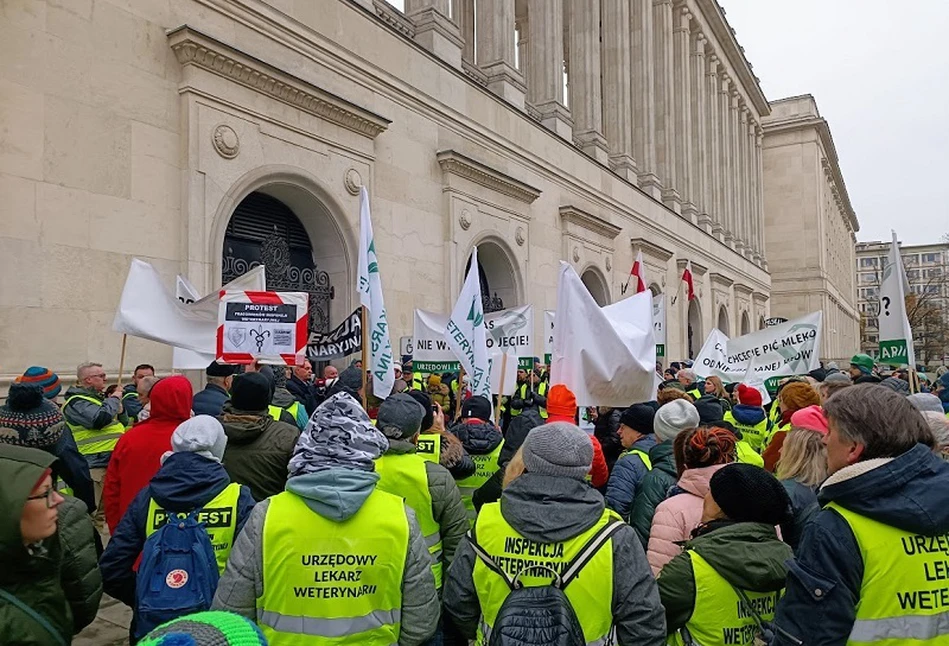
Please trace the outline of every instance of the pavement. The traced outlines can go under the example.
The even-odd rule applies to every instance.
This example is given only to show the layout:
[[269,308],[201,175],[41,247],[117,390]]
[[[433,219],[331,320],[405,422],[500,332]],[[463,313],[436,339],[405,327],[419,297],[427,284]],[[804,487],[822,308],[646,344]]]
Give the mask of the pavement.
[[73,646],[125,646],[129,644],[128,637],[128,632],[132,614],[131,609],[119,601],[107,595],[103,595],[97,616],[93,623],[75,637],[72,642]]

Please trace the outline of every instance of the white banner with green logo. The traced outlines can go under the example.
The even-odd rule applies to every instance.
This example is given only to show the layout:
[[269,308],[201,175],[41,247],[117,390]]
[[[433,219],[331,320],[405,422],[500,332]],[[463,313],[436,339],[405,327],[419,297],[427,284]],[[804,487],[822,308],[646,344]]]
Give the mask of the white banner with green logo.
[[879,325],[879,362],[895,366],[904,365],[915,367],[915,355],[912,334],[905,307],[905,298],[909,287],[899,250],[896,234],[893,231],[891,245],[887,260],[883,268],[883,275],[881,283],[878,321]]
[[819,357],[821,339],[822,313],[818,311],[800,318],[733,339],[716,329],[711,332],[694,362],[693,369],[699,377],[719,376],[725,382],[746,382],[748,370],[753,366],[753,372],[763,381],[769,378],[805,374],[820,366]]

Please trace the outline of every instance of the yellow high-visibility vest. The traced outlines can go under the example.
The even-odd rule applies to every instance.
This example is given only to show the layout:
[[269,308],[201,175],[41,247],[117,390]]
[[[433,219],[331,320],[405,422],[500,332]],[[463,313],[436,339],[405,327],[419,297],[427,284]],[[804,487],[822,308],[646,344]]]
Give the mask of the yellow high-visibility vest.
[[419,435],[417,445],[416,454],[425,460],[440,464],[440,453],[442,437],[440,433],[424,433]]
[[629,449],[620,455],[620,459],[627,456],[634,455],[639,457],[642,461],[648,470],[652,470],[652,464],[650,459],[648,453],[639,449]]
[[[536,543],[522,536],[508,524],[501,514],[500,503],[489,503],[483,506],[476,523],[475,534],[477,543],[512,580],[519,575],[519,580],[526,587],[545,585],[551,583],[552,573],[539,568],[532,570],[528,568],[544,565],[563,575],[567,566],[592,537],[614,519],[621,520],[615,512],[606,508],[599,520],[587,531],[566,541],[557,543]],[[587,644],[606,645],[613,624],[612,605],[613,550],[611,538],[593,556],[564,590],[578,618]],[[502,576],[495,572],[480,558],[476,558],[472,576],[482,615],[477,634],[477,645],[485,646],[489,643],[491,631],[501,607],[510,592],[510,588]]]
[[475,491],[485,484],[499,469],[498,459],[504,443],[503,440],[491,453],[478,455],[474,454],[469,454],[476,466],[476,472],[472,475],[456,482],[460,490],[462,501],[468,514],[469,524],[473,526],[476,513],[472,498]]
[[262,545],[263,581],[264,594],[257,599],[257,623],[271,646],[340,646],[345,645],[390,646],[398,643],[400,633],[403,577],[409,538],[409,525],[403,499],[375,488],[357,512],[343,522],[336,522],[314,513],[302,498],[288,490],[271,497],[264,522]]
[[[67,418],[66,424],[72,432],[81,455],[93,455],[101,453],[107,453],[113,451],[119,439],[126,432],[126,427],[116,419],[101,429],[88,429],[77,424],[70,423]],[[87,395],[80,394],[69,397],[64,404],[64,409],[73,401],[79,399],[91,402],[99,406],[103,405],[103,401]]]
[[765,439],[768,435],[768,420],[766,415],[759,423],[754,425],[742,424],[737,422],[732,411],[726,411],[723,417],[724,421],[731,423],[734,427],[742,433],[743,438],[753,450],[759,452],[763,450]]
[[[741,598],[736,589],[713,568],[706,560],[693,550],[688,552],[693,568],[693,578],[696,592],[693,612],[685,627],[691,635],[695,644],[709,645],[720,644],[734,644],[751,646],[759,629],[753,612]],[[763,621],[772,621],[777,603],[784,591],[764,592],[742,591]],[[678,631],[668,640],[669,644],[680,646],[686,643]]]
[[406,504],[415,512],[419,525],[432,559],[432,571],[435,579],[436,589],[441,589],[443,569],[442,556],[442,541],[440,533],[440,526],[434,517],[433,502],[428,482],[425,460],[417,454],[400,454],[386,453],[375,461],[375,468],[380,477],[377,486],[381,490],[403,498]]
[[924,536],[901,530],[843,508],[833,502],[824,507],[836,511],[849,524],[858,545],[863,563],[863,577],[856,607],[856,616],[847,645],[897,646],[940,645],[949,643],[949,567],[946,560],[946,552],[949,548],[949,536],[942,534],[935,536]]
[[[225,489],[205,505],[196,515],[199,523],[203,523],[208,534],[214,553],[219,572],[223,573],[233,544],[237,525],[237,509],[241,484],[231,482]],[[167,522],[168,512],[158,506],[157,502],[152,498],[149,502],[145,531],[146,538],[157,531]]]

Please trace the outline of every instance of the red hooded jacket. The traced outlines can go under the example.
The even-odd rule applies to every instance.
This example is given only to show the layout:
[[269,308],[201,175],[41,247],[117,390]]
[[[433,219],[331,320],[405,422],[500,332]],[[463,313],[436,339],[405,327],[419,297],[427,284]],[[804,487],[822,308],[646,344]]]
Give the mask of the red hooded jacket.
[[102,501],[106,521],[112,534],[115,530],[126,509],[141,489],[145,487],[159,469],[161,456],[171,449],[170,439],[178,425],[190,418],[193,394],[191,385],[187,378],[179,375],[161,379],[152,388],[150,395],[150,417],[126,432],[118,441],[110,459],[104,482]]

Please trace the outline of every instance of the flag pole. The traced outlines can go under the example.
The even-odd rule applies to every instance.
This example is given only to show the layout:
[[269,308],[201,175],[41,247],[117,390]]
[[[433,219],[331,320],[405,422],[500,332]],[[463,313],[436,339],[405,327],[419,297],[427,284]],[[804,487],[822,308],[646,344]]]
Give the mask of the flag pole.
[[505,381],[506,370],[507,360],[507,352],[502,353],[501,368],[501,374],[498,394],[499,398],[503,396]]
[[362,342],[361,361],[362,367],[361,371],[362,383],[362,405],[364,410],[368,412],[368,374],[369,352],[369,338],[367,322],[367,308],[361,305],[361,330]]
[[122,377],[124,369],[124,365],[126,353],[127,338],[127,334],[123,333],[121,347],[120,357],[117,380],[117,390],[120,394],[119,396],[121,400]]
[[463,397],[463,378],[465,374],[464,366],[459,365],[458,386],[458,394],[456,398],[455,415],[456,421],[460,416],[461,401]]

